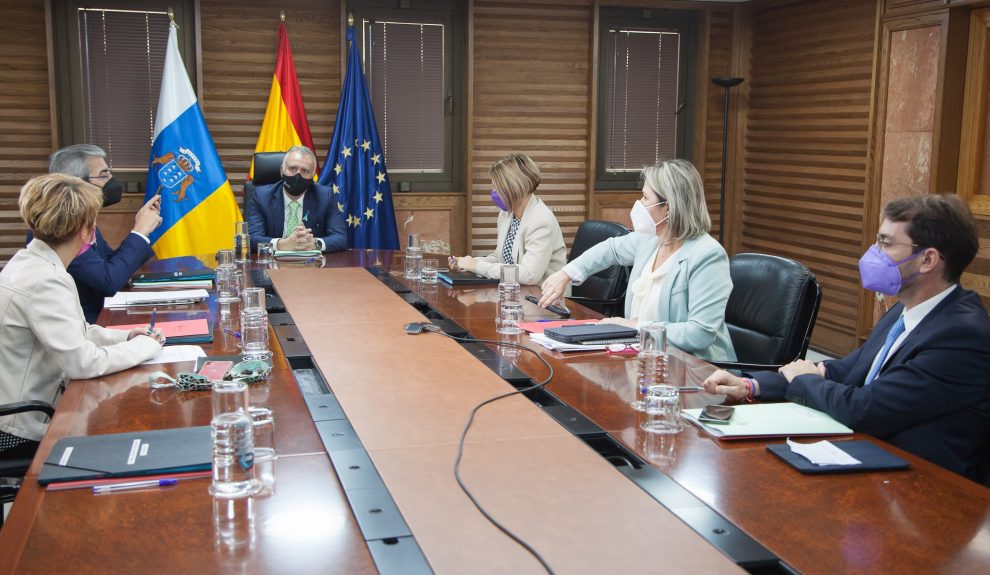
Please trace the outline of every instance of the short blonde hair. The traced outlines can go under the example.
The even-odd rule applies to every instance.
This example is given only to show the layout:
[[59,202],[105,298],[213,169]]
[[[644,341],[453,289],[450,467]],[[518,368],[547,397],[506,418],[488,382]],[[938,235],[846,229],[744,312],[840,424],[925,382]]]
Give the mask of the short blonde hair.
[[51,246],[61,245],[86,226],[93,225],[102,204],[102,195],[99,188],[77,177],[63,174],[48,174],[32,178],[21,189],[18,204],[21,216],[36,237]]
[[535,162],[525,154],[513,153],[494,163],[489,171],[494,187],[506,202],[507,207],[511,210],[524,198],[535,190],[541,181],[541,173]]
[[643,169],[642,177],[646,184],[660,197],[661,201],[668,201],[669,219],[667,223],[667,241],[677,241],[696,238],[708,233],[712,226],[705,199],[702,180],[696,168],[687,160],[676,159],[657,162],[657,164]]

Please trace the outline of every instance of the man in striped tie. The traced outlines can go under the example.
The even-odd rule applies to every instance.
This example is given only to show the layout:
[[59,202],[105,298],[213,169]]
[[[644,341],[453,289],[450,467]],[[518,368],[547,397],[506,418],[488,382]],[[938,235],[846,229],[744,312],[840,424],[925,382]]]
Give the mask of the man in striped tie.
[[980,249],[977,224],[964,201],[953,195],[929,195],[895,200],[885,205],[877,239],[858,263],[864,288],[900,299],[880,320],[863,346],[844,357],[815,364],[802,359],[780,368],[779,373],[759,372],[741,378],[720,370],[705,380],[705,390],[738,399],[786,399],[824,412],[858,432],[871,434],[950,470],[975,479],[986,465],[990,434],[990,320],[978,294],[959,286],[961,275]]
[[253,248],[260,242],[268,242],[278,251],[316,250],[329,252],[347,249],[346,223],[329,188],[312,182],[317,165],[314,153],[306,146],[294,146],[287,151],[281,167],[281,180],[272,184],[257,187],[251,198],[251,207],[248,211],[249,231]]

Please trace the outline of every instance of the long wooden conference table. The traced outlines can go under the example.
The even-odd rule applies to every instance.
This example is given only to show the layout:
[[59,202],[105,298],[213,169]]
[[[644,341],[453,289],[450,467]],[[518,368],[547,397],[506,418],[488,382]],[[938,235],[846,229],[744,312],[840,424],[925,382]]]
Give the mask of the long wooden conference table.
[[[546,377],[546,367],[532,353],[482,344],[460,343],[436,334],[406,335],[401,327],[408,322],[432,321],[450,333],[495,340],[495,287],[426,286],[401,278],[401,259],[390,252],[353,251],[328,255],[322,266],[267,270],[287,313],[272,313],[273,372],[268,382],[251,387],[252,403],[272,407],[276,417],[277,479],[274,494],[253,501],[254,518],[247,542],[233,547],[219,541],[208,479],[183,480],[176,487],[101,495],[85,490],[47,492],[35,482],[42,463],[59,437],[207,425],[211,414],[210,393],[149,389],[148,374],[161,368],[171,373],[192,369],[191,363],[139,367],[107,377],[69,384],[0,537],[0,573],[160,573],[373,573],[541,573],[537,560],[486,521],[458,488],[452,474],[456,443],[473,405]],[[545,389],[503,399],[480,410],[465,444],[461,475],[491,515],[540,552],[556,573],[646,572],[959,573],[990,572],[990,490],[873,439],[912,464],[910,471],[804,477],[766,451],[767,441],[717,441],[691,426],[675,436],[657,436],[640,430],[640,415],[629,407],[636,358],[598,353],[561,354],[540,348],[523,337],[500,338],[532,348],[553,366],[554,376]],[[215,342],[204,347],[209,355],[236,354],[236,310],[211,302]],[[671,379],[695,386],[715,368],[676,350],[672,353]],[[100,323],[116,325],[148,321],[140,312],[105,311]],[[682,395],[685,408],[720,398],[698,393]],[[552,318],[553,314],[526,303],[527,319]],[[183,317],[189,309],[159,310],[159,321]],[[596,315],[574,305],[576,318]]]

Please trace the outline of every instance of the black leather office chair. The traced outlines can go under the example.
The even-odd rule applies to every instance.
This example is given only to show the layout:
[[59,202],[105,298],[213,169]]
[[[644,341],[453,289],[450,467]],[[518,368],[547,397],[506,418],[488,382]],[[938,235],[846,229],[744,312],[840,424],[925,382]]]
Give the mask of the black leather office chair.
[[[33,459],[33,454],[27,455],[23,454],[19,457],[5,457],[0,454],[0,506],[14,500],[25,475]],[[0,405],[0,416],[14,415],[20,413],[39,411],[45,413],[50,419],[54,414],[54,409],[50,404],[40,401],[26,401]],[[0,528],[3,524],[2,509],[0,511]]]
[[[624,299],[629,277],[629,269],[623,266],[615,265],[590,276],[582,285],[572,287],[572,295],[568,298],[607,316],[621,316],[624,312]],[[582,223],[577,230],[568,260],[572,261],[593,246],[609,238],[623,236],[631,232],[620,223],[598,220],[589,220]]]
[[765,254],[743,253],[730,258],[730,273],[733,283],[733,289],[726,307],[726,321],[738,362],[713,362],[716,366],[726,369],[757,370],[776,370],[782,365],[805,357],[821,302],[822,290],[813,273],[801,263],[784,258]]
[[273,183],[281,179],[281,166],[286,152],[262,152],[253,154],[254,168],[253,177],[245,181],[243,189],[244,191],[244,216],[246,221],[250,208],[250,200],[256,187]]

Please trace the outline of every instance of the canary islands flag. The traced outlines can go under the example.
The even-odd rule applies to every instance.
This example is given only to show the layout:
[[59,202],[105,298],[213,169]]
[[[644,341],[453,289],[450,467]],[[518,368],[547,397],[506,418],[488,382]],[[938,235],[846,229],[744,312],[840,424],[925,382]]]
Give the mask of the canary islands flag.
[[347,37],[349,41],[348,62],[331,144],[319,180],[320,184],[332,187],[337,206],[346,219],[348,228],[348,245],[353,248],[399,249],[398,236],[390,188],[371,103],[366,86],[353,28],[348,28]]
[[162,194],[161,213],[164,222],[150,236],[153,249],[159,258],[215,253],[219,249],[233,248],[234,222],[241,220],[240,212],[180,56],[176,35],[176,27],[173,23],[170,29],[148,173],[146,201],[156,194]]
[[[254,152],[279,152],[288,150],[292,146],[304,145],[313,150],[314,148],[300,89],[285,25],[283,21],[278,28],[278,47],[275,71],[263,123]],[[253,160],[248,177],[253,177]]]

